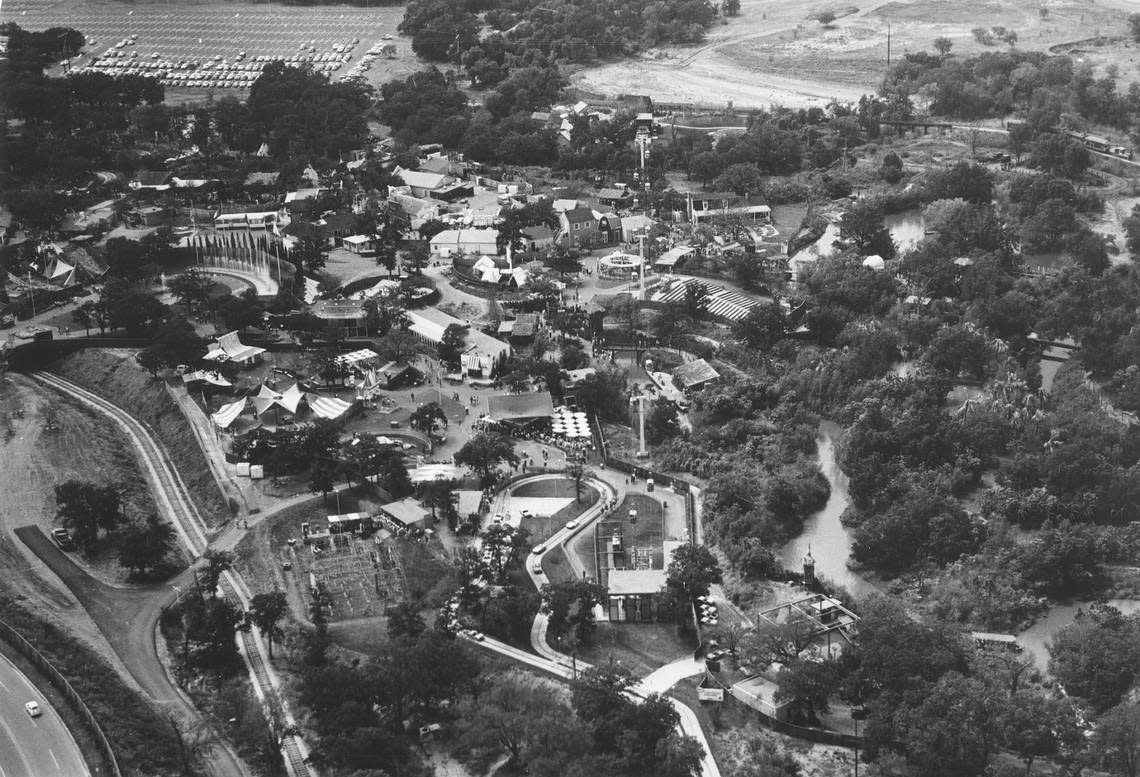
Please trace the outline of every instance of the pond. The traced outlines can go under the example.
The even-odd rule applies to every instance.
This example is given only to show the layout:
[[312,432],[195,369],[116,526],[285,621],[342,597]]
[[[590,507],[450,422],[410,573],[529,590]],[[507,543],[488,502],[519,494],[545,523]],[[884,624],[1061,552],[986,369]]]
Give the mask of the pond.
[[886,216],[883,222],[891,234],[900,255],[913,249],[923,240],[925,235],[923,215],[919,209],[913,209]]
[[843,587],[857,597],[867,595],[878,590],[867,580],[848,568],[847,563],[851,553],[852,537],[840,519],[850,502],[847,476],[841,471],[836,458],[836,443],[842,433],[836,424],[826,421],[820,424],[820,437],[818,441],[818,455],[819,465],[830,486],[830,495],[824,507],[805,521],[803,532],[781,549],[780,560],[787,569],[798,570],[802,569],[802,561],[809,549],[815,559],[817,574],[829,581]]
[[[1026,657],[1032,659],[1034,664],[1043,674],[1047,673],[1049,655],[1046,646],[1061,629],[1073,622],[1079,610],[1088,607],[1091,603],[1086,600],[1067,604],[1059,604],[1052,607],[1030,627],[1016,635],[1017,642],[1025,651]],[[1125,616],[1140,612],[1140,601],[1128,599],[1107,600],[1107,604],[1118,608]]]

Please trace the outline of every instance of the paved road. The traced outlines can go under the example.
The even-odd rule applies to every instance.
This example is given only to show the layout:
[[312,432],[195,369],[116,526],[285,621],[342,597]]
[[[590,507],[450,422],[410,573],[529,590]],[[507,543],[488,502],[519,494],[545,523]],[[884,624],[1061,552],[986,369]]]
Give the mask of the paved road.
[[[149,428],[112,402],[51,373],[35,372],[32,377],[74,398],[111,418],[126,434],[139,453],[143,472],[148,479],[160,510],[173,526],[184,548],[196,560],[209,546],[208,527],[189,495],[182,479],[165,448],[155,440]],[[254,690],[260,700],[270,693],[277,693],[282,683],[265,659],[266,649],[258,631],[255,627],[239,636],[238,645],[250,675]],[[149,635],[144,641],[140,634],[134,641],[141,641],[157,660],[154,642],[154,626],[168,597],[165,592],[152,590],[133,621],[136,628],[145,629]],[[297,733],[284,736],[282,751],[290,777],[310,777],[314,771],[306,764],[309,754],[308,747]],[[220,593],[245,609],[252,595],[240,577],[232,572],[225,572],[220,585]],[[212,770],[217,775],[244,775],[244,766],[228,748],[223,752],[209,753]],[[108,619],[108,626],[114,627],[105,610],[107,603],[99,601],[97,595],[90,603],[89,611],[98,623],[96,612]],[[289,705],[282,700],[282,709],[287,727],[296,728]],[[55,561],[65,573],[70,559],[55,552]],[[192,572],[187,571],[174,582],[180,586],[189,585]],[[75,588],[75,579],[69,585],[83,604],[88,604]],[[105,591],[130,590],[104,586]],[[108,636],[114,648],[117,643]]]
[[[90,773],[75,740],[51,705],[26,676],[4,656],[0,655],[0,775],[6,777],[82,777]],[[24,704],[33,700],[38,702],[43,713],[39,718],[32,719],[24,710]]]

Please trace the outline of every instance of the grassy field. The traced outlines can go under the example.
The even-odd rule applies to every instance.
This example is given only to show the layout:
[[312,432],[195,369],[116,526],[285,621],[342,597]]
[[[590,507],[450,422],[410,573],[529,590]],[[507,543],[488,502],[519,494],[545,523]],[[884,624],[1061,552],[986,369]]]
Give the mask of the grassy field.
[[149,426],[168,451],[202,516],[212,526],[221,525],[230,519],[230,510],[187,421],[174,401],[166,392],[161,382],[153,379],[133,361],[128,352],[96,349],[88,349],[68,356],[54,363],[51,370],[115,403]]
[[644,677],[660,666],[685,657],[696,648],[695,639],[680,637],[676,623],[619,624],[599,623],[592,644],[579,650],[579,658],[595,665],[603,665],[613,661],[632,672],[636,677]]

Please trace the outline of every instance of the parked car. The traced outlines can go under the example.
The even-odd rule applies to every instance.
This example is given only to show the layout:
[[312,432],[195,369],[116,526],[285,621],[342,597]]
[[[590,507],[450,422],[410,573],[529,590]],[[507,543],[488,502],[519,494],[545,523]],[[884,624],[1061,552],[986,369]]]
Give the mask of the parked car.
[[60,549],[66,551],[71,551],[75,550],[75,544],[73,539],[68,530],[64,528],[56,528],[51,531],[51,537]]

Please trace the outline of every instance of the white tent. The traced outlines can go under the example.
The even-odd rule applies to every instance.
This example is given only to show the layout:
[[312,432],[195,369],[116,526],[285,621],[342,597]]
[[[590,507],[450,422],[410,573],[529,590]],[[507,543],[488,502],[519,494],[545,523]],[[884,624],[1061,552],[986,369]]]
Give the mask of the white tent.
[[862,265],[873,270],[880,271],[885,269],[885,261],[880,255],[870,255],[864,259]]
[[332,420],[340,417],[346,413],[352,406],[352,404],[343,400],[332,397],[323,397],[315,395],[309,395],[308,400],[309,407],[313,414],[319,417]]
[[262,415],[270,409],[277,406],[295,415],[304,396],[298,385],[294,384],[283,392],[277,392],[262,383],[258,395],[252,398],[257,415]]
[[215,413],[211,417],[216,427],[220,429],[226,429],[238,418],[243,411],[246,405],[246,400],[244,398],[235,402],[224,405]]

